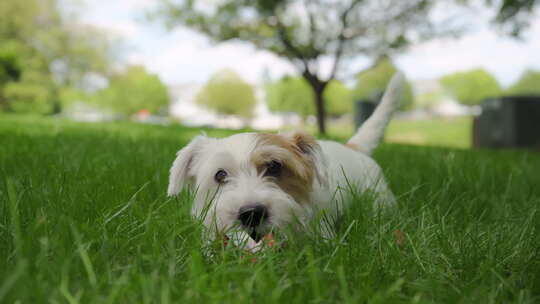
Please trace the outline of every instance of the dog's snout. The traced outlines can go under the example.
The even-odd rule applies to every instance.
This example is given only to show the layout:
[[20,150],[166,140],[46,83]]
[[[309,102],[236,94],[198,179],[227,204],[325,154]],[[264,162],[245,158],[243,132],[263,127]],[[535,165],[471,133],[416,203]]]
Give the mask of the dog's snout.
[[239,213],[238,217],[241,222],[244,226],[253,228],[258,226],[265,221],[268,217],[268,209],[264,206],[260,204],[253,205],[245,206],[239,209]]

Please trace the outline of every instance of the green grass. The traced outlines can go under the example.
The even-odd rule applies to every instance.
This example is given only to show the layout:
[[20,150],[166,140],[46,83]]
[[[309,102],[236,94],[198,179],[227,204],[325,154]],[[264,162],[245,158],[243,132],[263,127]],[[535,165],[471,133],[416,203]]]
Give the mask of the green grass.
[[471,140],[472,130],[472,118],[468,117],[459,117],[457,118],[444,118],[417,120],[393,120],[389,125],[386,136],[386,141],[394,143],[400,143],[420,145],[439,146],[462,148],[467,148],[471,147],[472,139]]
[[[261,253],[254,264],[243,252],[232,249],[217,250],[213,256],[205,256],[200,226],[189,218],[190,200],[184,195],[176,199],[166,198],[167,173],[176,151],[201,130],[177,126],[165,127],[115,123],[96,125],[53,120],[0,116],[0,303],[383,303],[532,303],[540,301],[540,155],[521,151],[465,150],[388,144],[378,148],[375,157],[383,167],[392,188],[398,197],[399,207],[392,213],[384,215],[370,213],[365,197],[358,197],[342,222],[338,240],[330,242],[298,235],[282,251]],[[206,130],[210,136],[224,136],[232,132],[224,130]],[[396,229],[403,232],[396,242]]]
[[[460,148],[470,148],[472,141],[471,137],[472,131],[472,117],[451,117],[449,118],[439,118],[414,120],[404,119],[395,119],[391,121],[385,135],[385,141],[391,143],[409,144],[413,145],[432,146]],[[341,122],[329,122],[327,128],[331,138],[337,138],[344,141],[352,136],[354,129],[351,123]],[[307,130],[312,133],[316,131],[316,125],[308,125]]]

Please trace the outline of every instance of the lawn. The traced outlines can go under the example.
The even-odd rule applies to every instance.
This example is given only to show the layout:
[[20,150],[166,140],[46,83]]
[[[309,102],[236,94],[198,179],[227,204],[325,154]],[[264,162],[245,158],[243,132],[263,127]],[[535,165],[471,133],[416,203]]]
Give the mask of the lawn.
[[393,143],[401,143],[418,145],[441,146],[461,148],[470,148],[472,141],[472,117],[457,117],[455,118],[438,118],[418,120],[393,120],[389,125],[386,136],[387,141]]
[[[395,119],[391,121],[387,130],[385,138],[385,142],[394,143],[429,146],[451,147],[458,148],[470,148],[472,141],[471,137],[472,133],[472,117],[458,117],[422,119],[415,120],[409,119]],[[353,125],[347,121],[340,121],[338,122],[330,122],[328,126],[328,131],[330,137],[345,140],[353,135]],[[316,128],[315,124],[307,127],[310,132],[314,132]]]
[[[165,196],[169,168],[176,151],[201,130],[177,126],[151,126],[126,123],[88,124],[40,118],[0,116],[0,303],[358,303],[532,303],[540,301],[540,155],[521,151],[470,150],[387,144],[377,150],[375,156],[384,169],[390,184],[398,198],[398,208],[386,214],[371,212],[366,197],[355,198],[354,207],[343,220],[337,240],[325,242],[315,237],[297,236],[281,251],[266,251],[258,255],[255,263],[244,253],[233,248],[217,249],[212,256],[205,255],[200,226],[189,218],[189,196],[172,199]],[[233,132],[225,130],[205,130],[211,136],[224,136]]]

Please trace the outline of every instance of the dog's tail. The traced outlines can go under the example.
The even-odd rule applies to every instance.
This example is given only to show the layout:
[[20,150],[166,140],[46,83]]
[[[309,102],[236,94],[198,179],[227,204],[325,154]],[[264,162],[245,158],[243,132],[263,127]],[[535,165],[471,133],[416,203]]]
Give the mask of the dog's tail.
[[373,113],[359,128],[354,136],[347,142],[347,146],[369,155],[378,145],[383,138],[386,127],[389,122],[392,115],[399,106],[401,98],[401,94],[404,84],[404,77],[402,73],[398,71],[393,77],[389,83],[381,100],[381,101]]

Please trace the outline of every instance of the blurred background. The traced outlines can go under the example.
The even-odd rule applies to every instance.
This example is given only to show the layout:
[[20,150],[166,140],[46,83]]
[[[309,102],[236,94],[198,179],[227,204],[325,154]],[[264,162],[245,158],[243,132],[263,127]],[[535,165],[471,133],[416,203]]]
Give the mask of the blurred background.
[[[287,0],[232,1],[228,0],[1,0],[0,8],[0,115],[48,116],[96,123],[123,120],[152,124],[263,130],[304,129],[315,134],[346,138],[372,111],[393,73],[398,69],[404,71],[408,82],[400,110],[390,127],[386,139],[390,142],[458,147],[485,146],[540,146],[538,133],[516,127],[521,124],[534,131],[540,120],[540,62],[540,22],[538,1],[532,0],[363,0]],[[516,130],[530,134],[520,140]]]

